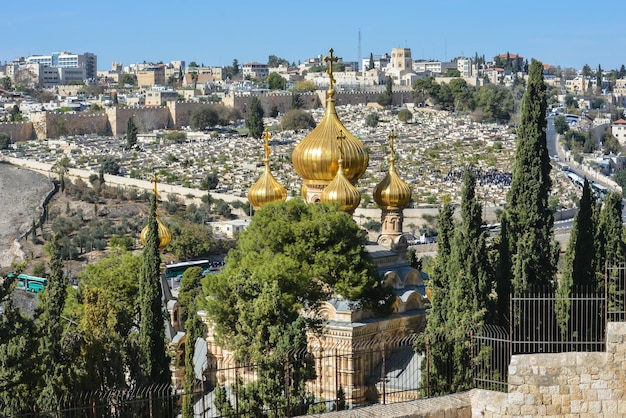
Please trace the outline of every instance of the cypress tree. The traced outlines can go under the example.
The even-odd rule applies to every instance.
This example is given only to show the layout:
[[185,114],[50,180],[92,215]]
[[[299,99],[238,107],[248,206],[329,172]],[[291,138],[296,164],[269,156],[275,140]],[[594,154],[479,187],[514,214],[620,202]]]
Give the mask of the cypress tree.
[[249,109],[248,118],[246,118],[246,126],[249,130],[250,134],[253,138],[260,138],[264,130],[264,123],[263,121],[264,111],[260,101],[257,96],[253,96],[250,102]]
[[127,122],[126,136],[127,146],[129,149],[135,146],[137,142],[138,129],[132,117],[130,117]]
[[593,217],[594,205],[589,181],[585,178],[583,186],[583,192],[570,234],[570,238],[564,260],[563,270],[557,291],[558,296],[556,308],[557,319],[562,336],[566,336],[568,331],[576,331],[569,326],[570,312],[570,298],[572,293],[572,289],[584,285],[589,285],[596,290],[598,286],[595,273],[595,230]]
[[496,244],[497,254],[497,258],[495,270],[495,282],[497,299],[496,304],[496,309],[494,315],[494,323],[498,325],[508,327],[510,319],[510,299],[512,274],[511,255],[508,228],[508,222],[506,213],[503,213],[500,220],[501,230],[500,236],[495,238],[499,240]]
[[39,334],[40,373],[41,377],[38,404],[39,411],[53,411],[58,409],[63,395],[67,389],[64,385],[64,371],[66,367],[62,339],[64,329],[61,315],[65,302],[67,290],[67,283],[64,276],[58,237],[55,233],[50,243],[49,249],[50,255],[50,261],[49,265],[50,273],[45,291],[42,295],[37,322]]
[[426,330],[418,337],[415,348],[417,352],[429,351],[428,361],[422,362],[422,387],[427,389],[426,395],[440,395],[450,393],[452,382],[452,375],[450,371],[453,359],[454,349],[454,337],[448,333],[448,319],[452,312],[451,301],[451,284],[453,277],[450,273],[451,269],[451,253],[455,227],[453,219],[454,207],[447,201],[440,210],[439,221],[438,249],[432,276],[429,283],[431,306],[428,312]]
[[529,79],[522,103],[520,124],[517,131],[518,137],[511,187],[507,197],[507,231],[511,245],[513,272],[512,287],[514,291],[526,290],[535,285],[549,285],[555,274],[559,248],[553,239],[553,228],[554,218],[548,204],[548,199],[551,186],[550,172],[551,168],[546,143],[546,87],[543,80],[543,64],[533,59],[529,69]]
[[140,317],[139,344],[142,366],[142,383],[148,385],[166,383],[170,383],[169,360],[166,352],[164,328],[165,315],[162,302],[162,292],[160,276],[160,266],[161,260],[159,250],[158,226],[156,216],[156,198],[153,194],[151,201],[146,242],[143,252],[143,261],[140,273]]
[[622,238],[623,234],[622,213],[622,198],[619,193],[613,192],[607,196],[600,212],[596,234],[595,245],[595,266],[597,282],[601,288],[603,286],[602,279],[604,275],[606,267],[619,263],[624,262],[624,256],[625,246]]

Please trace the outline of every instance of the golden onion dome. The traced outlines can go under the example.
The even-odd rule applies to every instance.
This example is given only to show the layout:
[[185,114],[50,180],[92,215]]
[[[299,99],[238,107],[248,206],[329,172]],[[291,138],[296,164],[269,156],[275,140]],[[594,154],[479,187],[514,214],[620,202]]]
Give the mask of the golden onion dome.
[[[324,203],[334,202],[339,203],[341,211],[348,212],[354,211],[359,205],[361,198],[359,190],[348,180],[344,174],[343,163],[343,159],[340,157],[338,161],[338,167],[336,175],[332,181],[322,191],[320,199]],[[342,134],[340,130],[340,139]]]
[[377,184],[374,189],[373,196],[374,201],[382,208],[391,207],[398,208],[406,206],[411,201],[411,191],[410,186],[399,177],[395,169],[394,160],[394,141],[396,137],[394,129],[389,134],[391,153],[389,160],[389,167],[388,172],[381,182]]
[[304,185],[325,185],[331,182],[337,174],[340,151],[337,136],[341,130],[346,133],[343,143],[343,166],[345,178],[354,183],[365,173],[369,160],[369,156],[365,147],[362,142],[348,131],[339,119],[336,112],[333,86],[335,81],[332,72],[332,64],[337,61],[337,57],[333,57],[331,48],[330,55],[323,59],[329,63],[328,73],[330,79],[325,113],[321,121],[295,148],[292,154],[292,162],[297,173],[304,181]]
[[[168,227],[160,221],[158,214],[156,218],[158,230],[159,248],[165,248],[171,242],[172,238],[172,234]],[[140,241],[142,245],[146,244],[147,235],[149,227],[147,224],[142,230],[140,234]]]
[[271,136],[266,128],[263,136],[265,143],[265,157],[264,161],[265,165],[264,172],[250,188],[247,195],[248,200],[255,210],[257,210],[264,205],[270,203],[280,200],[286,200],[287,194],[286,190],[273,176],[270,169],[269,156],[270,155],[269,140]]

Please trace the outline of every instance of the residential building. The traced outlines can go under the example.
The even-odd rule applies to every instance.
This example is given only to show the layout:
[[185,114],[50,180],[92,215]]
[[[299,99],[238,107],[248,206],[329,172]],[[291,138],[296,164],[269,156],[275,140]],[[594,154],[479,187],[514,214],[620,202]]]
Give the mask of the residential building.
[[611,128],[611,133],[618,141],[622,146],[626,146],[626,120],[620,119],[612,123]]
[[[389,64],[390,60],[389,54],[385,53],[381,55],[373,55],[372,57],[374,66],[374,70],[375,69],[383,71],[382,70],[386,69]],[[369,69],[370,61],[370,57],[362,58],[362,69],[367,70]]]
[[462,77],[470,77],[474,75],[473,63],[472,59],[468,58],[460,58],[456,61],[457,65],[457,69]]
[[617,79],[613,88],[613,94],[615,95],[626,96],[626,79]]
[[430,61],[426,60],[415,60],[412,66],[414,71],[418,73],[429,72],[436,74],[441,74],[445,73],[449,69],[457,69],[457,63],[453,62]]
[[174,101],[178,100],[178,94],[175,90],[171,89],[166,89],[154,88],[147,91],[145,95],[145,106],[158,106],[165,105],[167,101]]
[[244,78],[247,77],[253,78],[259,80],[264,80],[269,74],[269,70],[267,64],[256,62],[251,62],[242,65],[242,71]]
[[159,64],[155,65],[146,66],[138,70],[136,74],[137,76],[137,82],[139,86],[147,87],[158,86],[164,86],[166,81],[165,76],[165,65]]

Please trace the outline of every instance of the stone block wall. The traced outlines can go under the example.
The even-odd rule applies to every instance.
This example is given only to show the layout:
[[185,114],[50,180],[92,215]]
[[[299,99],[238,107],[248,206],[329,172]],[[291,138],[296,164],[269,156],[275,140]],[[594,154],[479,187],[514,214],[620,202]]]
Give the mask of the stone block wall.
[[50,112],[37,112],[30,115],[36,135],[37,139],[55,138],[66,135],[83,135],[87,134],[110,135],[111,132],[107,115],[103,113],[65,112],[60,112],[56,113]]
[[0,133],[7,133],[13,142],[19,142],[31,140],[36,138],[34,128],[32,122],[7,122],[3,123],[0,123]]
[[114,107],[105,109],[111,129],[112,136],[125,136],[128,119],[132,117],[135,119],[135,123],[138,127],[140,132],[150,132],[155,129],[167,129],[173,126],[169,108],[165,106],[157,107]]
[[532,417],[609,417],[626,416],[626,323],[613,323],[607,323],[607,345],[606,352],[591,352],[521,355],[513,356],[509,368],[509,394],[502,394],[486,391],[472,391],[472,408],[474,415],[495,418],[503,418],[523,416]]

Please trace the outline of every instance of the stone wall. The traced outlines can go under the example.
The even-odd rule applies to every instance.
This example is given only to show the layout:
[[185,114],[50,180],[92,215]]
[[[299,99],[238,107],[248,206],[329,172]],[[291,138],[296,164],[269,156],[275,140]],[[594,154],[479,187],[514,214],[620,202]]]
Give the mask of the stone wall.
[[122,136],[126,134],[126,128],[129,118],[133,117],[140,132],[150,132],[155,129],[165,129],[173,127],[172,119],[170,115],[169,107],[163,106],[157,107],[114,107],[105,109],[111,129],[112,136]]
[[538,417],[545,416],[589,417],[607,417],[626,416],[626,323],[607,323],[606,352],[597,352],[519,355],[513,356],[509,368],[509,394],[502,394],[486,391],[472,391],[472,408],[474,415],[495,418],[504,418],[520,416]]
[[110,135],[111,133],[108,117],[105,113],[67,112],[32,112],[31,118],[37,139],[55,138],[66,135],[83,135],[87,134]]
[[32,122],[7,122],[3,123],[0,123],[0,133],[4,133],[8,134],[13,142],[19,142],[24,141],[31,140],[36,138],[36,136]]

